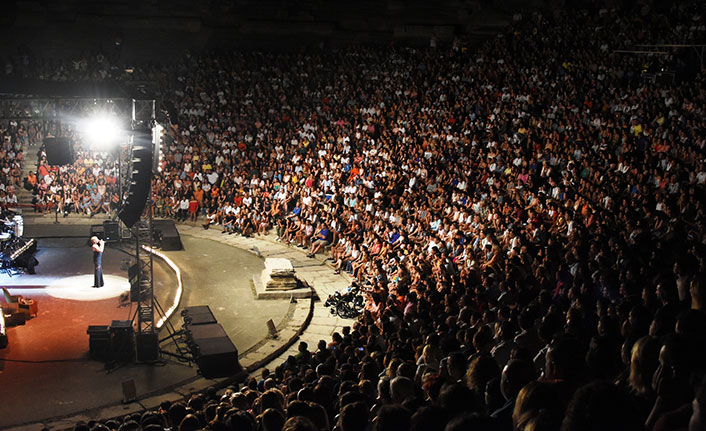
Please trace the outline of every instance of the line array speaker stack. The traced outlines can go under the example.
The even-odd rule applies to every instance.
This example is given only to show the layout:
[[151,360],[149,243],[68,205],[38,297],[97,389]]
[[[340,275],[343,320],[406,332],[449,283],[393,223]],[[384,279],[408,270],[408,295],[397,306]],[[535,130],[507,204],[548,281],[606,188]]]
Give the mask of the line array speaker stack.
[[130,174],[130,179],[128,193],[121,210],[119,211],[118,216],[128,228],[131,228],[140,218],[145,207],[151,186],[152,162],[153,152],[151,131],[147,129],[140,129],[134,131],[131,159],[131,164],[132,170]]
[[213,378],[226,377],[234,375],[242,370],[238,360],[238,351],[221,325],[216,320],[208,306],[197,306],[195,307],[187,307],[182,313],[189,346],[202,376],[206,378]]

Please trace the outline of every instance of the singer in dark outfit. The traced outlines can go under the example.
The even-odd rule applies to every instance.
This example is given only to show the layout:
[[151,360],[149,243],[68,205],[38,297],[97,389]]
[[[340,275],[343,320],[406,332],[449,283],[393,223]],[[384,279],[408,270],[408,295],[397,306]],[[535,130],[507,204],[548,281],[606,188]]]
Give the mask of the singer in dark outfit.
[[102,287],[104,283],[102,271],[102,254],[104,250],[105,242],[94,235],[91,239],[93,255],[94,267],[94,283],[93,287],[97,288]]

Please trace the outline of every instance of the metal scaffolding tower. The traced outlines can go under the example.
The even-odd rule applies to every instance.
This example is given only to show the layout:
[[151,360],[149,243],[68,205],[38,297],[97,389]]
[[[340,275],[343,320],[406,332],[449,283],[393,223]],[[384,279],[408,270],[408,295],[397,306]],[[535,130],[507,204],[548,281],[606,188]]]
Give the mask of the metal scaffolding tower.
[[[142,249],[143,245],[153,249],[154,234],[153,230],[151,200],[151,194],[148,190],[145,209],[140,219],[132,228],[131,234],[135,241],[135,259],[139,268],[138,277],[138,287],[136,318],[137,316],[136,332],[137,336],[145,334],[154,334],[157,329],[155,325],[155,308],[153,274],[153,254]],[[152,99],[142,100],[132,99],[132,125],[133,129],[149,127],[153,127],[156,116],[156,101]],[[133,171],[131,162],[126,180],[130,182],[130,175]],[[136,143],[132,140],[128,154],[132,153],[132,146]],[[142,186],[151,188],[151,174],[149,183]],[[138,362],[142,359],[138,357]]]

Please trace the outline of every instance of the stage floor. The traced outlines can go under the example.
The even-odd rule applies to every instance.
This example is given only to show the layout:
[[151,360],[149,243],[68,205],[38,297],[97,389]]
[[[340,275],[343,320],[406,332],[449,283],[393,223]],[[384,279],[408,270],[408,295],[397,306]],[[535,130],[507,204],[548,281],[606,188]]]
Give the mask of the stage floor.
[[[135,310],[120,301],[120,295],[129,289],[125,271],[121,269],[121,262],[131,257],[116,248],[107,247],[103,257],[106,286],[99,289],[92,288],[92,254],[85,237],[59,238],[61,226],[57,226],[56,237],[39,239],[37,275],[0,276],[0,285],[7,286],[11,293],[35,299],[38,303],[39,315],[22,326],[8,328],[9,346],[0,350],[0,428],[67,415],[120,403],[122,399],[121,381],[135,380],[138,397],[158,393],[197,378],[197,368],[169,360],[160,366],[128,364],[107,373],[102,362],[89,360],[87,326],[92,325],[108,325],[113,320],[130,320]],[[266,321],[271,318],[277,324],[289,317],[290,305],[286,300],[256,301],[252,292],[251,277],[263,269],[263,261],[246,251],[213,241],[181,236],[186,250],[166,253],[181,269],[185,289],[181,304],[171,321],[177,328],[181,326],[180,309],[190,305],[210,305],[217,319],[224,327],[241,354],[262,341],[267,335]],[[163,305],[171,303],[176,285],[173,273],[159,258],[154,260],[155,295]]]

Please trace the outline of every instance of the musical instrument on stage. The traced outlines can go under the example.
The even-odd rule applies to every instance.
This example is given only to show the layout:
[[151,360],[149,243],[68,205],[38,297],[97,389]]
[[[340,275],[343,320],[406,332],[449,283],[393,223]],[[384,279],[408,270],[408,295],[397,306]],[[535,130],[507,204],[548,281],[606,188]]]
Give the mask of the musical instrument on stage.
[[33,239],[26,239],[22,237],[24,230],[23,216],[15,212],[6,210],[0,213],[0,270],[11,276],[24,271],[31,274],[34,273],[34,268],[38,263],[33,255],[36,250],[36,241]]
[[22,325],[33,316],[37,316],[38,312],[38,306],[37,302],[31,299],[27,299],[20,295],[11,295],[6,287],[1,287],[2,293],[6,303],[2,305],[2,314],[7,316],[7,320],[8,324],[17,325]]
[[[22,216],[12,211],[5,210],[0,213],[0,270],[11,276],[23,272],[34,274],[34,268],[38,263],[34,256],[37,246],[35,239],[26,239],[22,237],[24,225]],[[0,309],[0,348],[7,346],[8,340],[6,333],[6,325],[22,325],[33,316],[38,314],[38,305],[36,301],[19,295],[12,295],[2,286],[2,294],[5,300]]]

